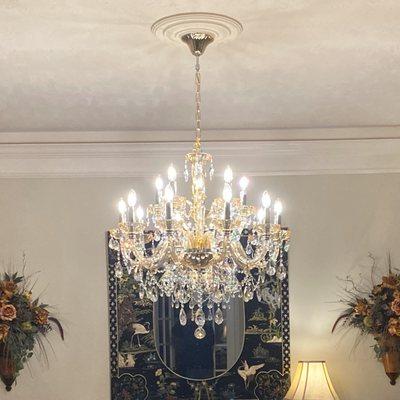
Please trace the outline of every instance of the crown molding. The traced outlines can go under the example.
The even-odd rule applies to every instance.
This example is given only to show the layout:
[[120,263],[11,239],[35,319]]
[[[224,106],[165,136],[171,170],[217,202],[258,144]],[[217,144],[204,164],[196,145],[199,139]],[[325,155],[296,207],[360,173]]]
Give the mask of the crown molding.
[[[237,170],[252,176],[281,175],[350,174],[361,173],[400,173],[400,127],[367,127],[316,129],[305,129],[209,131],[204,135],[204,149],[213,154],[217,170],[223,170],[224,166],[229,163]],[[190,132],[134,131],[136,132],[9,132],[0,133],[0,178],[106,177],[142,177],[153,176],[167,167],[171,161],[180,166],[183,162],[183,156],[191,147],[192,137]]]
[[[271,129],[231,129],[207,130],[202,133],[203,142],[259,141],[305,141],[316,140],[321,141],[332,140],[393,139],[400,138],[400,125],[393,126],[378,126],[305,128]],[[174,142],[191,143],[193,139],[193,132],[186,130],[169,131],[161,130],[157,131],[137,130],[133,131],[57,131],[35,132],[0,132],[0,144],[50,144],[111,143],[151,143],[158,142],[167,143]]]

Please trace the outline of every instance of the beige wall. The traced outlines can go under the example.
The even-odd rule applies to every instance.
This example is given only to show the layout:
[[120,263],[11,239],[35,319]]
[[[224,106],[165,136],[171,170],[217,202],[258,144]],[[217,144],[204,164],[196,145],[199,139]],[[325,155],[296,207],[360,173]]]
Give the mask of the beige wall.
[[[44,290],[45,301],[56,306],[66,328],[66,340],[63,344],[55,336],[52,340],[57,355],[49,353],[51,366],[47,369],[40,366],[36,360],[31,363],[31,374],[27,368],[10,394],[0,396],[13,400],[104,400],[109,399],[107,295],[104,233],[115,221],[115,202],[134,181],[127,179],[78,179],[34,180],[0,180],[0,259],[6,266],[10,260],[17,265],[23,250],[27,253],[30,271],[41,271],[37,292]],[[400,265],[400,175],[351,175],[326,176],[255,178],[251,188],[258,196],[265,185],[284,199],[286,208],[284,220],[293,229],[294,239],[290,254],[291,326],[293,366],[298,359],[326,359],[335,385],[342,400],[394,400],[400,397],[400,381],[397,387],[391,388],[381,366],[373,358],[370,339],[353,351],[354,336],[330,335],[330,329],[337,314],[335,301],[340,287],[335,276],[345,276],[349,271],[357,272],[361,264],[367,265],[366,256],[369,250],[382,257],[390,249],[396,262]],[[143,180],[136,180],[134,185],[139,188],[145,188]],[[151,200],[151,193],[147,191],[146,199]]]

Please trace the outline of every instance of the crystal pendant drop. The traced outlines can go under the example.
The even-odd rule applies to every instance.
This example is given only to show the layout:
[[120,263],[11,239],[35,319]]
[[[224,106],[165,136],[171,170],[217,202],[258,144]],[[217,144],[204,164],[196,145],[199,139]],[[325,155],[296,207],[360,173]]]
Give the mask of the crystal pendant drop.
[[157,231],[154,235],[154,241],[159,242],[161,239],[160,233],[158,232]]
[[205,322],[205,315],[202,309],[203,308],[199,308],[196,313],[195,320],[195,321],[198,326],[204,326]]
[[271,265],[270,265],[267,270],[266,273],[270,276],[271,276],[275,275],[276,271],[276,268]]
[[214,175],[214,167],[212,163],[210,167],[209,174],[210,180],[212,180]]
[[248,243],[246,247],[246,254],[250,256],[251,254],[252,256],[253,250],[253,249],[250,243]]
[[223,321],[223,314],[220,308],[218,306],[217,312],[216,310],[214,320],[217,325],[221,325]]
[[190,181],[189,180],[189,172],[188,168],[187,163],[185,163],[184,174],[185,183],[186,182]]
[[248,302],[252,300],[254,296],[254,293],[249,285],[246,285],[245,290],[244,288],[243,298],[245,302]]
[[121,263],[118,261],[115,265],[115,275],[118,279],[122,277],[123,275],[123,271]]
[[213,315],[211,311],[211,309],[208,314],[207,319],[208,321],[212,321],[213,319]]
[[179,320],[181,325],[184,326],[186,325],[187,321],[187,317],[185,311],[183,307],[181,307],[179,315]]
[[119,241],[118,240],[111,237],[109,241],[109,248],[115,251],[119,251],[120,247]]
[[204,338],[205,338],[206,334],[205,330],[201,327],[199,327],[195,330],[194,335],[195,337],[200,340]]
[[287,274],[284,268],[285,267],[280,267],[276,274],[278,279],[283,280],[285,279]]

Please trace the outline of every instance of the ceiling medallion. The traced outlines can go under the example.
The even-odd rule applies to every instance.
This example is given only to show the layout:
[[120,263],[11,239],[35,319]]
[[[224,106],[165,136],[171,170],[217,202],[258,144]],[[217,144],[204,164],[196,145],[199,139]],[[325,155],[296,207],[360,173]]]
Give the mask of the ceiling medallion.
[[[283,253],[289,249],[290,231],[281,227],[282,202],[278,199],[273,203],[268,192],[264,190],[259,209],[248,203],[247,187],[250,181],[244,176],[239,179],[239,197],[234,197],[234,173],[228,165],[224,173],[224,183],[221,196],[206,204],[206,182],[214,177],[213,156],[203,151],[201,139],[201,80],[199,59],[209,44],[228,38],[228,22],[234,27],[229,32],[237,34],[243,29],[240,23],[228,17],[213,14],[195,13],[168,17],[156,22],[151,29],[157,36],[161,34],[171,39],[180,34],[179,41],[187,44],[195,59],[195,138],[193,148],[185,157],[183,179],[190,184],[191,198],[184,197],[179,189],[176,168],[171,164],[167,172],[167,185],[159,175],[155,181],[155,202],[145,209],[138,205],[138,196],[132,188],[126,200],[121,199],[118,204],[120,219],[118,227],[112,230],[109,246],[119,254],[115,273],[118,279],[124,279],[124,273],[132,274],[139,288],[139,296],[156,302],[160,296],[170,297],[172,305],[180,310],[179,318],[182,325],[187,324],[188,312],[197,325],[194,335],[201,340],[205,334],[203,327],[207,320],[219,325],[224,321],[224,310],[232,298],[239,297],[248,302],[256,296],[259,301],[264,298],[266,283],[271,279],[283,280],[286,276]],[[191,27],[179,25],[179,21],[190,22]],[[222,30],[221,20],[226,24]],[[209,18],[208,26],[205,16]]]
[[230,17],[224,15],[212,13],[204,13],[196,12],[194,13],[185,13],[173,15],[162,18],[154,23],[151,28],[152,31],[159,39],[174,42],[180,44],[182,43],[182,37],[188,34],[196,33],[200,32],[205,33],[213,37],[215,43],[223,42],[234,39],[244,30],[240,22]]

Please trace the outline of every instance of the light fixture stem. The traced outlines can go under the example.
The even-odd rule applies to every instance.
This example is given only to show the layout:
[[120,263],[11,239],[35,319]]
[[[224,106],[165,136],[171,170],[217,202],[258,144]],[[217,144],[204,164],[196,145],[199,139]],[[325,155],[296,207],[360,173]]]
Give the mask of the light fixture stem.
[[201,82],[200,65],[199,56],[196,56],[195,69],[195,89],[196,87],[195,100],[196,108],[195,117],[196,135],[194,147],[195,152],[201,152],[201,92],[200,94],[201,86]]

